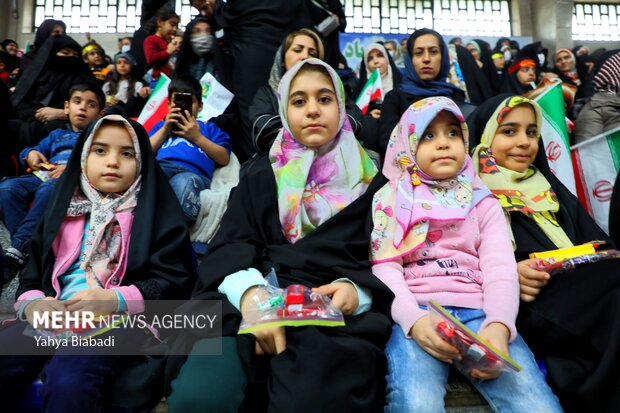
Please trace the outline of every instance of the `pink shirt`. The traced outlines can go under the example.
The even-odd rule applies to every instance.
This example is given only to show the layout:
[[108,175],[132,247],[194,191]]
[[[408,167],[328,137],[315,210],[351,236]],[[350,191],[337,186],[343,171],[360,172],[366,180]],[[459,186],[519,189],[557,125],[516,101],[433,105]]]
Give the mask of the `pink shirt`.
[[501,207],[496,199],[487,196],[474,208],[464,221],[431,221],[426,241],[414,251],[394,261],[373,265],[373,273],[396,294],[392,306],[392,317],[408,336],[415,321],[428,313],[418,306],[427,304],[432,299],[444,306],[450,306],[483,309],[487,317],[480,329],[492,322],[500,322],[510,329],[511,340],[516,337],[515,323],[519,302],[519,287],[516,263],[506,221]]

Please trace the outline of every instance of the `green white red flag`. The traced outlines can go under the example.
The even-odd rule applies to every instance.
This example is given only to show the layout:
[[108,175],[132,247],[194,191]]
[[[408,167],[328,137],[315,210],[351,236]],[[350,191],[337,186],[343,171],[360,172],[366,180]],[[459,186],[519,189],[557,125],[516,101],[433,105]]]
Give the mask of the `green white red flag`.
[[165,74],[161,74],[156,85],[143,109],[140,114],[137,120],[145,129],[148,133],[156,123],[164,119],[168,112],[168,87],[171,81]]
[[361,110],[364,115],[365,115],[368,109],[370,102],[378,99],[382,101],[383,99],[382,84],[379,70],[377,67],[371,74],[363,88],[360,93],[356,101],[356,103]]
[[564,107],[564,101],[561,82],[555,82],[547,87],[535,100],[542,108],[543,115],[541,135],[542,143],[539,150],[544,149],[547,156],[548,163],[552,171],[561,182],[574,194],[576,194],[575,177],[571,160],[570,147]]
[[620,127],[596,136],[571,148],[573,164],[575,172],[577,195],[586,209],[600,226],[608,233],[609,212],[610,204],[614,183],[620,167]]

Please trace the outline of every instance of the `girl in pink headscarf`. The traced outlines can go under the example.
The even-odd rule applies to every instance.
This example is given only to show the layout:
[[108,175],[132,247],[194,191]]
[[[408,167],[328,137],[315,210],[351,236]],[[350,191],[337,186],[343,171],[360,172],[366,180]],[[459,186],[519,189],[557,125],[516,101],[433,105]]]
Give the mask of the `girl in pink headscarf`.
[[444,306],[454,316],[502,352],[511,356],[524,369],[518,373],[503,373],[472,369],[470,378],[495,380],[471,380],[496,411],[534,411],[557,412],[562,411],[558,401],[546,384],[529,349],[517,333],[515,325],[519,301],[519,287],[515,261],[507,225],[500,205],[475,173],[471,158],[467,154],[468,130],[458,106],[450,98],[432,97],[414,103],[403,115],[389,142],[382,173],[390,180],[373,198],[373,231],[370,251],[373,273],[391,289],[395,296],[391,309],[395,325],[385,351],[388,362],[387,411],[442,411],[449,366],[452,361],[462,356],[457,349],[439,336],[426,308],[431,299]]

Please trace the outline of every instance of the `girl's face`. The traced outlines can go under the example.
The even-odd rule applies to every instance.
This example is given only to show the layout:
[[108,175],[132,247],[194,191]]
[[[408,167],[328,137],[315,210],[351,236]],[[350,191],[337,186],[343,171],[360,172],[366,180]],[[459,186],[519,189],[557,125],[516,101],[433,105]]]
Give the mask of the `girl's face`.
[[497,70],[503,70],[505,66],[506,60],[504,56],[502,55],[493,59],[494,66],[495,66]]
[[99,191],[105,193],[122,193],[130,187],[136,178],[137,172],[136,152],[130,135],[124,125],[117,122],[110,124],[105,124],[98,129],[91,145],[86,163],[86,172],[88,180]]
[[564,51],[559,53],[556,57],[555,64],[557,69],[562,72],[567,72],[571,71],[574,67],[574,63],[571,55],[567,52]]
[[313,38],[305,35],[299,35],[294,38],[292,43],[285,53],[284,58],[284,68],[286,72],[297,63],[300,61],[305,60],[311,57],[315,57],[318,58],[318,51],[317,46]]
[[212,34],[210,25],[206,22],[203,21],[196,23],[192,28],[190,33],[192,36],[197,35],[205,35]]
[[412,61],[414,68],[419,78],[426,81],[432,81],[436,79],[440,72],[442,60],[440,44],[438,39],[433,34],[426,34],[417,38],[414,43]]
[[18,47],[16,43],[8,43],[5,48],[5,50],[8,54],[13,55],[17,55],[18,53]]
[[463,166],[465,158],[465,147],[460,123],[456,117],[451,113],[446,111],[441,111],[432,121],[420,137],[416,154],[416,162],[419,168],[434,179],[441,180],[456,176]]
[[120,57],[118,58],[117,58],[115,67],[117,72],[119,76],[124,77],[128,76],[130,74],[131,70],[131,65],[127,59]]
[[368,54],[367,65],[369,69],[374,70],[378,68],[382,76],[386,74],[388,70],[388,63],[387,59],[380,50],[376,49],[372,49]]
[[479,60],[480,56],[480,54],[475,46],[471,44],[468,44],[466,47],[472,55],[473,56],[475,60]]
[[100,50],[95,48],[96,49],[89,50],[87,54],[83,57],[84,62],[90,67],[97,67],[102,64],[103,57],[102,59],[102,54]]
[[497,163],[501,166],[518,172],[522,172],[526,171],[533,161],[538,151],[538,142],[539,138],[535,113],[530,104],[521,104],[512,109],[504,118],[502,122],[498,127],[492,142],[490,149]]
[[535,68],[531,67],[521,67],[517,72],[516,76],[519,83],[525,86],[530,86],[530,84],[536,80],[536,75]]
[[173,18],[163,21],[158,21],[158,34],[163,38],[170,41],[176,33],[179,23],[179,19],[175,18]]
[[308,147],[319,147],[333,140],[338,132],[339,120],[339,110],[336,93],[331,79],[324,73],[311,71],[307,71],[299,74],[294,78],[290,86],[287,107],[287,118],[290,130],[293,135],[298,142]]

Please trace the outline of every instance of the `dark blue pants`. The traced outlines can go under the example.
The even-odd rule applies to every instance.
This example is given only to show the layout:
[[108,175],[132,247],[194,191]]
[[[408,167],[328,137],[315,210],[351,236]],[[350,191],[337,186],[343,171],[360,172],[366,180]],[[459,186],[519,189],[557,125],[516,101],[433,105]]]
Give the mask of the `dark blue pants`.
[[[0,184],[0,207],[3,212],[5,224],[11,235],[11,246],[17,249],[21,252],[26,253],[25,248],[27,243],[30,239],[37,223],[44,213],[53,190],[57,179],[51,179],[45,182],[33,175],[5,178]],[[34,202],[30,208],[28,207],[34,198]]]
[[[110,386],[121,369],[125,357],[116,355],[99,355],[87,354],[93,350],[84,349],[84,354],[78,354],[75,349],[71,350],[71,355],[63,354],[62,347],[55,355],[15,356],[0,355],[0,412],[17,412],[29,387],[42,371],[44,376],[41,392],[43,407],[43,411],[52,413],[59,412],[96,412],[107,411],[103,407],[109,398]],[[12,348],[36,348],[35,340],[22,334],[26,323],[18,323],[0,330],[0,346],[7,346],[9,342]]]

